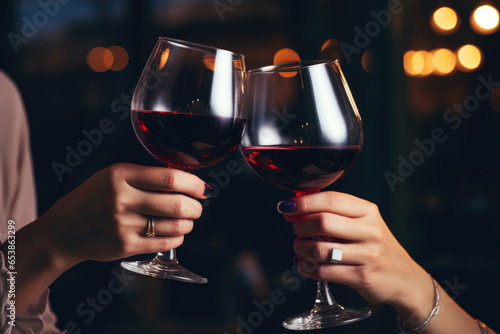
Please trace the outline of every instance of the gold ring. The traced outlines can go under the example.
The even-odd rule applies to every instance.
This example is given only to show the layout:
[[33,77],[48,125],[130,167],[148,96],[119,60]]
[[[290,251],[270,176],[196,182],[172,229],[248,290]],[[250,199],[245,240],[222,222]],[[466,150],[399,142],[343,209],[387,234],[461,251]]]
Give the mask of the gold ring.
[[148,215],[147,218],[148,216],[147,226],[147,230],[145,235],[148,237],[153,237],[155,236],[154,227],[154,222],[153,217]]

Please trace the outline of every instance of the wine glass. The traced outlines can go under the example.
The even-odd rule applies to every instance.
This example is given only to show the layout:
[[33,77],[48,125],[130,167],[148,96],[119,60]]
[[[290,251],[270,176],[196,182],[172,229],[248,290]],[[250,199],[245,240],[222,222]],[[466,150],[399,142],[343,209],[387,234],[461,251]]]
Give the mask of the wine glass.
[[[133,128],[139,140],[150,153],[169,168],[173,168],[190,171],[211,165],[221,160],[238,146],[246,122],[243,116],[243,89],[245,81],[245,69],[244,56],[221,49],[170,38],[160,37],[157,42],[147,62],[134,92],[131,108],[131,117]],[[175,249],[168,252],[159,252],[152,260],[128,262],[121,262],[121,266],[133,272],[155,277],[184,281],[192,283],[206,283],[207,279],[192,272],[178,263]]]
[[[362,121],[338,61],[318,60],[306,62],[298,62],[260,68],[248,72],[247,126],[240,147],[245,160],[253,171],[265,180],[278,187],[292,192],[297,196],[318,192],[346,174],[361,150],[363,139]],[[371,310],[366,308],[344,308],[334,300],[329,290],[327,282],[319,281],[317,285],[317,294],[313,309],[291,317],[282,322],[284,327],[291,330],[305,330],[318,329],[347,324],[364,319],[371,314]],[[322,240],[323,236],[317,236],[314,240]]]

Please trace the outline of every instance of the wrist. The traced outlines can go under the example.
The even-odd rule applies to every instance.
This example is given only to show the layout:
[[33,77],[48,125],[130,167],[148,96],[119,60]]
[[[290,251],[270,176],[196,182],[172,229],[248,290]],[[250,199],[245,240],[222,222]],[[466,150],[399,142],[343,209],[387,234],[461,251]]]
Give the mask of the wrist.
[[399,317],[408,328],[412,329],[425,322],[436,306],[436,289],[432,277],[424,270],[419,266],[413,275],[410,275],[411,279],[402,280],[403,284],[402,288],[394,300],[389,303],[397,312]]
[[69,255],[69,253],[63,251],[61,245],[61,241],[57,233],[55,233],[53,224],[42,216],[37,220],[21,229],[20,231],[26,241],[26,245],[30,248],[30,253],[33,254],[31,265],[38,265],[43,266],[48,270],[56,275],[59,275],[73,266],[80,262]]
[[[435,294],[434,303],[434,307],[427,318],[422,322],[418,317],[414,317],[410,316],[407,322],[409,324],[411,332],[409,333],[415,333],[415,332],[419,333],[424,330],[427,325],[433,318],[437,316],[440,310],[440,295],[439,288],[435,280],[431,277],[433,283],[434,289],[434,296]],[[399,314],[398,316],[398,326],[403,333],[405,326]]]

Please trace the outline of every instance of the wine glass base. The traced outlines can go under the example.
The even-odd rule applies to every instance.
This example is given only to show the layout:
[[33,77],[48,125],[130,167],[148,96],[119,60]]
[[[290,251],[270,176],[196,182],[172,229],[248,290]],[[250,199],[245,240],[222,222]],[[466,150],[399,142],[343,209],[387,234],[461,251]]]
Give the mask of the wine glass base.
[[309,311],[295,315],[283,321],[282,325],[287,329],[292,330],[310,330],[326,328],[350,324],[365,319],[371,315],[371,310],[367,308],[345,308],[339,305],[334,305],[327,307],[320,308],[315,308]]
[[125,270],[126,269],[135,273],[158,278],[168,279],[192,283],[196,283],[200,284],[207,283],[209,280],[194,273],[182,266],[176,261],[163,261],[156,258],[152,260],[138,261],[128,262],[122,260],[121,265]]

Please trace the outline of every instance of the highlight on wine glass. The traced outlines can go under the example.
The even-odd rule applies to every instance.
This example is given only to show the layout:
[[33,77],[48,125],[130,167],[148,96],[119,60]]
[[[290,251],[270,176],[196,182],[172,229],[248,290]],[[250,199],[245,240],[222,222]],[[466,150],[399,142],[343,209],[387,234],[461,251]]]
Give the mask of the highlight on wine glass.
[[[131,110],[131,117],[133,128],[139,140],[150,153],[167,167],[190,171],[209,166],[223,159],[239,145],[246,121],[243,116],[245,68],[244,56],[226,50],[175,39],[160,37],[157,42],[145,66],[133,95]],[[175,249],[168,252],[157,254],[154,259],[145,261],[121,262],[122,267],[135,273],[193,283],[206,283],[207,279],[192,272],[179,264]],[[148,228],[154,229],[154,217],[147,217]],[[148,236],[154,236],[154,231],[148,231]]]
[[[330,185],[347,173],[360,152],[363,141],[363,127],[360,115],[338,61],[317,60],[298,62],[260,68],[249,71],[247,89],[247,111],[248,118],[246,130],[240,145],[241,151],[250,168],[263,179],[278,187],[289,191],[298,196],[317,192]],[[324,328],[352,323],[367,318],[372,312],[367,308],[345,308],[335,301],[326,282],[319,281],[317,285],[317,294],[312,309],[286,319],[283,323],[284,327],[291,330],[307,330]],[[341,250],[332,248],[332,265],[341,265]],[[324,236],[316,236],[315,240],[322,240]]]

